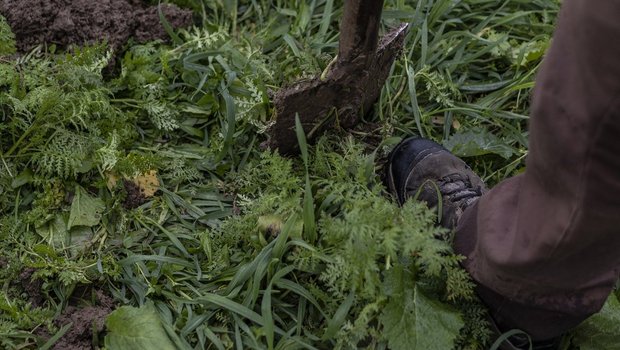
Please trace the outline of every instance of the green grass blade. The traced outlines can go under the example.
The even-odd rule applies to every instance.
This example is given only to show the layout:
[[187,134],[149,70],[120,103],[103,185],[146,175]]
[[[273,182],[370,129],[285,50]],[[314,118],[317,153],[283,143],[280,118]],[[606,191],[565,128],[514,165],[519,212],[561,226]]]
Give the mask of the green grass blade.
[[268,349],[273,350],[274,346],[274,328],[275,328],[272,314],[271,297],[272,289],[271,282],[269,286],[265,291],[264,289],[261,305],[261,310],[262,316],[265,322],[264,328],[263,327],[267,341]]
[[51,349],[58,340],[72,327],[73,323],[68,323],[62,327],[51,337],[38,349],[43,350],[47,350]]
[[319,312],[325,317],[327,317],[323,310],[321,306],[312,294],[312,293],[305,288],[301,285],[290,280],[282,278],[278,280],[275,283],[276,286],[283,289],[289,290],[298,295],[309,301],[312,305],[316,307]]
[[327,41],[326,36],[327,31],[331,23],[331,18],[333,14],[333,6],[334,0],[327,0],[324,5],[324,9],[320,23],[319,31],[317,39],[317,42],[323,43]]
[[192,269],[194,268],[194,264],[191,262],[183,259],[166,256],[154,255],[145,255],[136,254],[128,256],[128,257],[118,261],[118,265],[132,265],[135,263],[142,261],[153,261],[174,264]]
[[310,244],[314,244],[317,239],[317,231],[315,218],[313,194],[312,193],[312,189],[308,175],[306,175],[306,179],[304,197],[303,215],[304,231],[304,237]]
[[286,222],[282,228],[282,229],[275,241],[273,250],[273,254],[272,254],[274,258],[281,259],[284,255],[285,250],[288,246],[286,244],[290,236],[291,232],[295,226],[298,220],[298,215],[292,215]]
[[263,317],[257,313],[250,309],[242,305],[223,296],[217,295],[218,294],[207,293],[195,299],[197,302],[205,304],[213,304],[252,321],[262,326],[266,325]]
[[272,241],[261,251],[251,263],[241,266],[229,284],[226,290],[226,294],[228,294],[235,288],[243,284],[254,274],[257,269],[260,262],[261,261],[266,259],[266,256],[271,256],[273,246],[276,241]]
[[422,68],[426,65],[426,63],[428,52],[428,22],[429,21],[425,20],[422,25],[421,32],[421,53],[420,60],[418,64],[418,66]]
[[406,68],[406,72],[408,80],[408,88],[411,105],[413,111],[414,117],[418,132],[421,137],[425,137],[424,131],[422,127],[421,116],[422,114],[418,103],[415,84],[415,73],[412,67],[408,65]]
[[236,110],[234,101],[227,89],[223,88],[219,90],[220,92],[225,104],[226,130],[224,141],[224,145],[221,152],[219,156],[219,160],[222,160],[230,150],[235,132],[236,116],[235,118]]
[[166,32],[170,37],[175,45],[181,45],[183,41],[176,33],[171,25],[165,17],[165,16],[161,8],[161,0],[158,4],[158,13],[160,21],[164,28]]
[[296,57],[300,57],[301,55],[301,53],[295,41],[289,34],[285,34],[283,37],[283,39],[287,44],[290,48],[293,53]]
[[298,141],[302,158],[304,163],[306,167],[307,170],[309,165],[308,162],[308,147],[304,130],[299,118],[299,114],[296,114],[295,119],[296,134]]
[[343,325],[352,306],[355,299],[355,295],[352,291],[339,307],[336,311],[332,318],[328,322],[327,327],[324,334],[322,338],[324,340],[332,339]]
[[189,258],[190,256],[183,244],[181,242],[173,233],[166,229],[157,222],[149,217],[147,217],[146,220],[155,226],[168,237],[168,238],[173,244],[184,256]]
[[218,336],[210,329],[206,326],[203,329],[204,334],[211,343],[214,346],[219,350],[225,350],[226,348]]

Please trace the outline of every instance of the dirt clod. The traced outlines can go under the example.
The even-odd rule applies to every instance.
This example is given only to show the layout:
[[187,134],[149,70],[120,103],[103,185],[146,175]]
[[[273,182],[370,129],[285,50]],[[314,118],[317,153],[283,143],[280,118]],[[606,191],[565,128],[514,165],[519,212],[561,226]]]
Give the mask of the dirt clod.
[[36,270],[33,268],[24,268],[19,275],[19,280],[24,291],[28,295],[29,301],[34,307],[38,307],[42,306],[45,299],[41,293],[42,281],[39,279],[33,279],[32,276]]
[[96,301],[95,305],[83,307],[69,306],[65,310],[54,322],[56,326],[61,327],[72,322],[72,326],[54,346],[52,350],[89,350],[93,349],[93,334],[103,332],[105,325],[105,319],[114,309],[113,299],[97,289],[96,294]]
[[[16,36],[18,50],[24,52],[41,43],[52,44],[65,48],[72,44],[83,45],[106,40],[112,49],[119,49],[130,37],[134,37],[138,42],[143,42],[156,39],[166,39],[167,35],[159,19],[157,6],[147,6],[138,0],[0,0],[0,12],[7,20]],[[192,12],[172,5],[162,4],[162,11],[170,24],[175,28],[189,26],[192,22]]]
[[133,209],[145,203],[147,199],[139,185],[132,181],[128,180],[124,180],[123,185],[126,192],[126,196],[122,204],[125,209]]

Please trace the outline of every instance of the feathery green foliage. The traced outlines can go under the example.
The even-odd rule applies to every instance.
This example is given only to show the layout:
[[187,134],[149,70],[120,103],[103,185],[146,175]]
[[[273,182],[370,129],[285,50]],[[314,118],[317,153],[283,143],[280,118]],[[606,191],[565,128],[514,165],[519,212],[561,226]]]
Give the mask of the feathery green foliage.
[[[52,321],[75,300],[75,290],[93,288],[110,294],[121,308],[108,319],[110,335],[104,339],[110,349],[138,339],[125,332],[146,319],[158,324],[142,331],[167,332],[160,335],[181,349],[450,349],[486,349],[489,341],[485,310],[473,294],[473,284],[449,245],[451,233],[436,227],[436,213],[412,201],[400,209],[385,193],[380,178],[382,160],[399,137],[416,133],[435,139],[462,156],[492,184],[521,170],[527,150],[526,120],[534,74],[549,42],[559,4],[556,0],[531,1],[450,0],[386,1],[385,27],[403,21],[412,23],[405,50],[397,62],[377,104],[359,129],[348,132],[336,128],[307,149],[307,159],[283,157],[260,146],[273,119],[269,96],[286,83],[320,74],[336,54],[342,3],[330,0],[296,1],[207,1],[179,0],[174,2],[192,8],[202,19],[201,25],[177,31],[180,42],[171,46],[158,42],[130,46],[118,57],[101,44],[60,54],[37,50],[9,59],[15,44],[6,22],[0,16],[0,242],[3,288],[0,292],[0,347],[38,348],[47,342],[43,334],[56,334],[60,327]],[[134,193],[134,178],[155,173],[159,190],[154,196]],[[33,271],[27,280],[40,283],[39,294],[32,294],[23,287],[23,271]],[[104,336],[94,338],[103,346]],[[613,314],[613,303],[605,315]]]
[[11,29],[6,20],[1,14],[0,16],[0,56],[3,56],[12,54],[16,52],[15,43],[15,39],[14,35],[11,30]]

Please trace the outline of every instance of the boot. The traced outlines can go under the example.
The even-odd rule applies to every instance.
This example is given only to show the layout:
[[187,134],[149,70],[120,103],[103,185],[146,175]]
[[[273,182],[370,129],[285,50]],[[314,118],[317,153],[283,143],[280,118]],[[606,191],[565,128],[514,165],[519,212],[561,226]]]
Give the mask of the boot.
[[431,208],[435,207],[439,208],[440,214],[439,222],[443,226],[450,229],[455,228],[458,221],[465,209],[476,201],[487,189],[482,181],[463,161],[452,154],[440,145],[430,140],[412,137],[401,142],[391,153],[387,167],[387,183],[389,190],[396,198],[400,205],[411,198],[423,201]]
[[[387,167],[386,181],[389,190],[401,206],[409,199],[424,201],[431,208],[439,208],[440,215],[439,222],[444,228],[455,229],[464,211],[481,197],[487,190],[482,180],[463,161],[435,142],[421,138],[411,137],[398,144],[390,155]],[[503,341],[499,347],[500,350],[530,350],[530,339],[523,334],[516,334]],[[548,340],[532,342],[531,350],[554,350],[558,349],[561,337]],[[493,319],[489,318],[495,340],[505,332]]]

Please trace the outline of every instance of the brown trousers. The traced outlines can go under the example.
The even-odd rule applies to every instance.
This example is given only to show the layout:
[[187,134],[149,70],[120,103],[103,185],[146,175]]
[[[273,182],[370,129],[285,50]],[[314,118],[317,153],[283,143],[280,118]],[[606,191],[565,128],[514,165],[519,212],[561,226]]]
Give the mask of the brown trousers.
[[466,256],[465,267],[479,285],[479,295],[488,306],[495,320],[504,329],[518,328],[527,332],[536,340],[557,336],[575,326],[601,308],[619,277],[620,265],[620,0],[564,0],[554,38],[537,78],[531,114],[529,153],[524,174],[505,180],[483,196],[475,205],[467,209],[459,223],[454,243],[456,251]]

